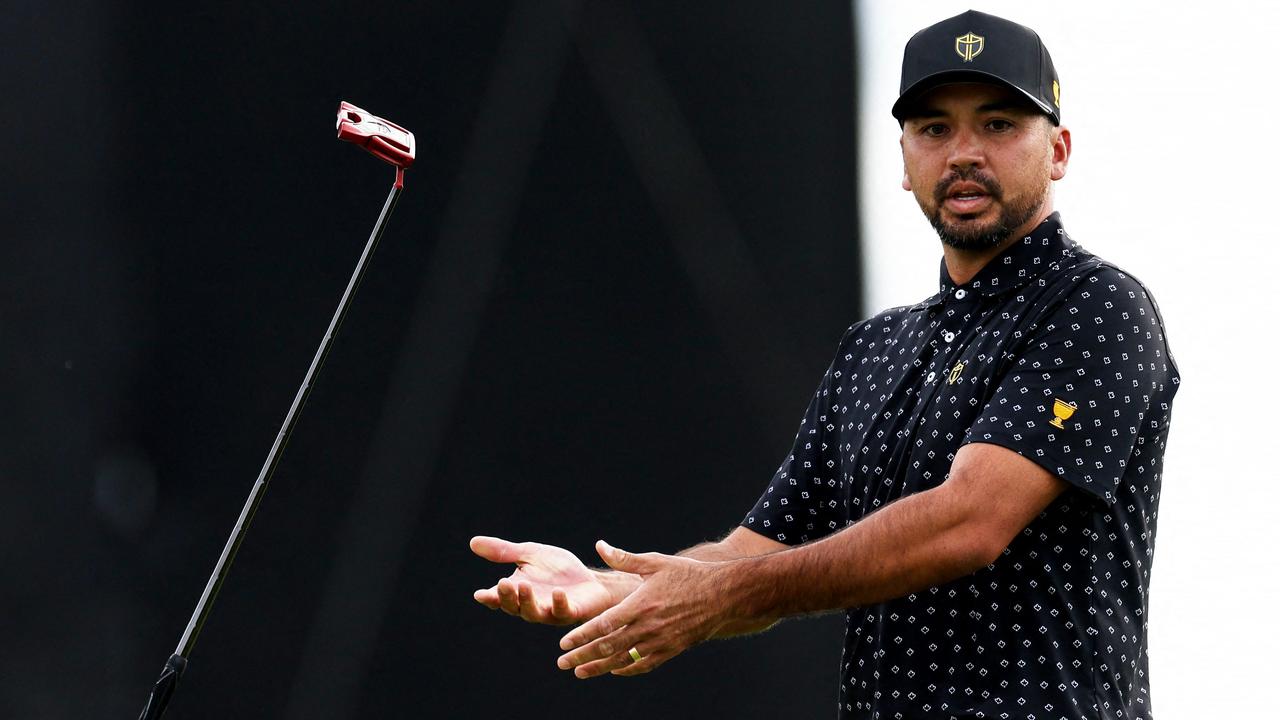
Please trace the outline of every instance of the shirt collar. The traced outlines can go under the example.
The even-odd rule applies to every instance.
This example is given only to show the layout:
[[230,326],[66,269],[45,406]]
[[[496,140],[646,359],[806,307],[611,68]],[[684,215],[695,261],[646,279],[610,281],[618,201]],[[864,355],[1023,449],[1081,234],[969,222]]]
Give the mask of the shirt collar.
[[912,307],[912,311],[925,309],[942,303],[971,300],[980,297],[994,297],[1023,285],[1050,269],[1056,268],[1061,260],[1075,255],[1080,248],[1068,235],[1062,225],[1059,213],[1054,212],[1033,229],[1031,233],[988,262],[969,282],[958,285],[951,279],[944,260],[940,264],[939,293]]

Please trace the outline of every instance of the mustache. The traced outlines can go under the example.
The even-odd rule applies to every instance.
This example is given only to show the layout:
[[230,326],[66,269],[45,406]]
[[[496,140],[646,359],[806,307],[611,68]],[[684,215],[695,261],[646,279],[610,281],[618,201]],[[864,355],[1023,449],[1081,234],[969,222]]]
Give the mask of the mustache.
[[980,185],[987,194],[998,200],[1002,197],[1003,191],[1002,187],[996,179],[974,168],[970,167],[955,171],[942,178],[935,187],[934,194],[935,201],[940,205],[944,202],[950,193],[952,186],[960,182],[968,182]]

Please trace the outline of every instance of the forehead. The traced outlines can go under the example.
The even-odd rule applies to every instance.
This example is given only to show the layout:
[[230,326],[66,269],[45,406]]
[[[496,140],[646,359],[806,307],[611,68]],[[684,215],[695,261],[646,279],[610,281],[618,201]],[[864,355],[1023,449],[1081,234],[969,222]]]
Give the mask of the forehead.
[[977,82],[962,82],[939,85],[927,91],[911,102],[904,112],[904,118],[908,120],[923,117],[933,117],[997,109],[1035,114],[1039,114],[1033,104],[1019,93],[1003,85]]

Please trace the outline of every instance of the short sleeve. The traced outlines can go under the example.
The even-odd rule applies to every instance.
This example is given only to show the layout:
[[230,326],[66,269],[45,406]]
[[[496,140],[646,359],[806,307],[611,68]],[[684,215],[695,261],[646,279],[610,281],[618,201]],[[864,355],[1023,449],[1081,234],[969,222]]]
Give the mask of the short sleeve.
[[1154,303],[1141,283],[1113,268],[1103,267],[1083,279],[1029,333],[1029,339],[1017,354],[964,441],[1002,445],[1032,460],[1050,472],[1109,504],[1113,501],[1136,444],[1168,424],[1169,408],[1179,377],[1168,351],[1163,326]]
[[846,342],[858,326],[845,333],[836,358],[826,372],[804,414],[792,448],[753,508],[740,524],[763,536],[791,545],[796,545],[822,537],[844,527],[848,520],[848,503],[836,445],[838,405],[833,387],[841,374],[839,370]]

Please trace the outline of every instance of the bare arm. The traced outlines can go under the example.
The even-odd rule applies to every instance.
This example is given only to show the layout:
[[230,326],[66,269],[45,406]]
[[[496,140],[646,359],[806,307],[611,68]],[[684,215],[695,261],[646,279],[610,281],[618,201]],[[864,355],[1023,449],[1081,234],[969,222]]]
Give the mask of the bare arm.
[[[788,546],[740,526],[720,541],[704,543],[680,552],[679,556],[706,562],[721,562],[762,556],[785,550]],[[723,638],[760,632],[768,629],[778,622],[778,617],[754,617],[727,622],[715,632],[714,637]]]
[[[1011,540],[1068,485],[1017,453],[994,445],[970,444],[959,451],[944,485],[897,501],[849,527],[822,540],[794,548],[739,559],[705,562],[653,554],[633,555],[604,546],[602,554],[612,567],[641,575],[646,582],[626,600],[563,637],[560,666],[584,678],[608,672],[627,675],[648,672],[690,646],[720,634],[723,629],[762,623],[786,616],[871,604],[949,581],[992,563]],[[634,663],[624,649],[638,647],[645,660]]]
[[735,560],[763,555],[787,549],[787,545],[765,537],[744,527],[737,527],[725,537],[718,541],[702,543],[679,552],[678,556],[707,562]]
[[993,563],[1016,535],[1068,486],[1034,463],[1002,447],[972,443],[958,453],[947,482],[936,488],[899,500],[850,527],[825,539],[764,557],[743,559],[727,570],[726,579],[741,607],[734,612],[748,617],[789,615],[874,604],[949,581]]

